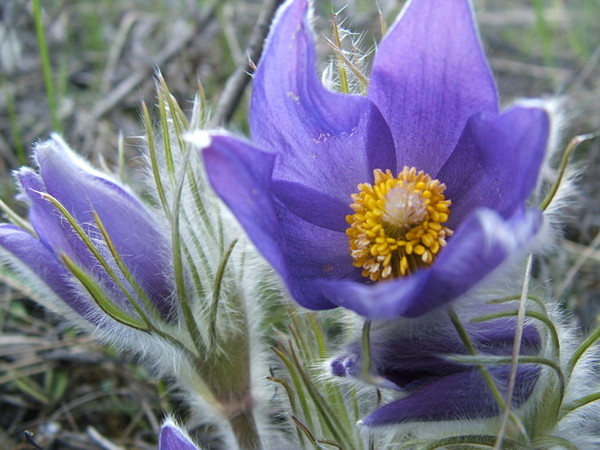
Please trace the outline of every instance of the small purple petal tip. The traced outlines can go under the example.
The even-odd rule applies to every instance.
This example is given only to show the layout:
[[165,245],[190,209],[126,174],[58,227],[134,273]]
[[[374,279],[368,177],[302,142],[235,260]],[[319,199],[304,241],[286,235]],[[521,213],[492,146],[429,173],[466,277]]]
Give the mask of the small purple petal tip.
[[160,431],[159,442],[159,450],[199,450],[199,448],[194,444],[185,431],[175,424],[171,419],[167,419],[163,424]]

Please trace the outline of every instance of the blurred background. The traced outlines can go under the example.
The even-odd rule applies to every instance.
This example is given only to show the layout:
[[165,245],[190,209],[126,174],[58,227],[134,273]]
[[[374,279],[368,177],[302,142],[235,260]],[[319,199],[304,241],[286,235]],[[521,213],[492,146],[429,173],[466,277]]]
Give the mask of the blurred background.
[[[58,130],[72,147],[98,164],[115,169],[121,141],[126,161],[133,168],[140,165],[141,101],[155,105],[155,73],[158,67],[183,110],[189,109],[200,82],[210,105],[217,105],[227,81],[237,67],[247,62],[246,45],[265,3],[257,0],[43,0],[3,0],[0,5],[0,197],[22,213],[24,207],[14,200],[15,191],[10,171],[28,162],[32,144]],[[163,410],[178,409],[178,399],[142,368],[95,343],[91,337],[68,329],[11,287],[1,283],[0,294],[0,448],[34,449],[23,430],[34,432],[33,440],[45,449],[77,449],[154,448]],[[474,0],[481,36],[498,83],[503,106],[523,97],[559,98],[562,103],[562,149],[573,135],[600,131],[600,3],[596,0]],[[600,138],[582,145],[571,160],[580,170],[578,200],[567,212],[564,239],[544,262],[540,277],[551,282],[553,293],[586,331],[600,325]],[[338,21],[355,33],[360,50],[371,53],[381,36],[379,9],[390,26],[404,2],[399,0],[315,0],[317,36],[332,37],[331,14],[340,11]],[[244,134],[248,96],[248,89],[227,126]],[[332,56],[323,38],[318,43],[322,71]],[[129,172],[131,185],[139,185],[139,173]]]

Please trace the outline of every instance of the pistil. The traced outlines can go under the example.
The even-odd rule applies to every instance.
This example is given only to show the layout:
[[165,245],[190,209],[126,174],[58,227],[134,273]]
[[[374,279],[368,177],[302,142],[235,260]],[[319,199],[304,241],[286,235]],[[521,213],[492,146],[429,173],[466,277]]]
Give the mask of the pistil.
[[377,168],[374,172],[374,184],[363,183],[358,186],[358,193],[352,194],[353,203],[350,205],[355,213],[346,217],[349,227],[346,232],[349,238],[350,248],[354,266],[363,268],[362,275],[374,281],[406,276],[418,269],[430,265],[446,243],[446,239],[453,234],[452,230],[443,225],[449,219],[451,201],[446,199],[443,193],[447,187],[424,172],[412,167],[405,166],[395,178],[390,170],[382,171]]

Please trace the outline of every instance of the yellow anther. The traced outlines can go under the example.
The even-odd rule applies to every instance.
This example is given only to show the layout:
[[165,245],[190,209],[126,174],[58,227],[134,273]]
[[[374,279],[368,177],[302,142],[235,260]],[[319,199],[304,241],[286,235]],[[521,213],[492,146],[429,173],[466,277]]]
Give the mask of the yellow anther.
[[454,232],[443,225],[449,218],[451,200],[446,200],[443,193],[446,188],[444,184],[421,171],[406,166],[395,178],[389,169],[384,172],[378,169],[374,170],[374,184],[362,183],[358,185],[358,192],[351,195],[353,214],[346,217],[346,221],[350,225],[346,232],[349,239],[351,255],[355,266],[363,269],[362,275],[374,281],[409,275],[417,269],[431,264],[441,248],[446,245],[446,239]]

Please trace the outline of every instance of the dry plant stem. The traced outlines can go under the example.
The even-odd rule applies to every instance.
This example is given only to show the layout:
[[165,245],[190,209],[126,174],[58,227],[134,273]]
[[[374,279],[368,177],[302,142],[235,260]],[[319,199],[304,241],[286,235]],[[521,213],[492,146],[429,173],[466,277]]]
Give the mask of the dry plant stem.
[[556,298],[562,298],[580,270],[588,259],[592,258],[593,254],[600,245],[600,231],[588,246],[583,248],[579,256],[567,273],[556,291]]
[[243,62],[228,79],[212,120],[213,124],[219,126],[224,126],[229,123],[236,109],[239,104],[244,91],[250,80],[251,62],[255,63],[259,61],[263,49],[264,41],[269,31],[271,22],[276,11],[279,5],[283,3],[283,0],[265,0],[264,7],[250,38],[249,44],[246,50],[248,60]]
[[565,91],[568,92],[572,92],[581,89],[584,84],[593,74],[595,69],[600,62],[600,44],[596,46],[594,51],[584,66],[572,82]]
[[215,16],[216,5],[219,3],[214,1],[204,16],[198,22],[195,27],[189,30],[169,43],[155,58],[152,65],[148,65],[137,70],[115,87],[109,95],[95,106],[91,113],[90,121],[97,121],[119,104],[119,102],[140,84],[147,80],[152,70],[163,65],[178,54],[182,49],[186,47],[197,34],[201,30],[208,29],[207,25]]

